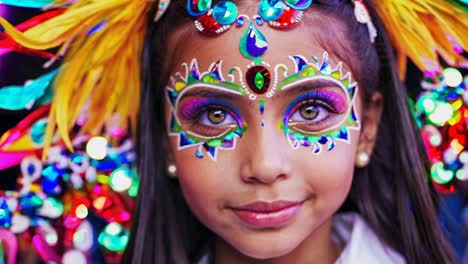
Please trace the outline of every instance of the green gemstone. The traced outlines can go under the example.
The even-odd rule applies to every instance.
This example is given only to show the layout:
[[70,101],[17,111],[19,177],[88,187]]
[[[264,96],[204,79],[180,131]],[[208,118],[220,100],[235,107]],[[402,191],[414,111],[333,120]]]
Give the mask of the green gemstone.
[[212,3],[212,1],[210,0],[199,0],[197,4],[198,9],[203,12],[204,11],[210,8]]
[[262,90],[263,87],[265,82],[264,79],[263,75],[259,72],[257,72],[255,76],[255,86],[256,86],[258,90]]

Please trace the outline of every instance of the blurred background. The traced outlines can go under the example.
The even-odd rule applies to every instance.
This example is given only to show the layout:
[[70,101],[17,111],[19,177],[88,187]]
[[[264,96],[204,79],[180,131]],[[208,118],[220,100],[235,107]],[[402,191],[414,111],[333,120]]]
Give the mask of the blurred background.
[[[44,130],[47,110],[47,100],[22,107],[14,106],[12,102],[5,102],[6,95],[17,93],[19,89],[41,84],[39,78],[51,73],[57,64],[46,69],[42,66],[50,59],[44,54],[41,58],[25,51],[19,52],[12,51],[7,39],[0,31],[0,227],[14,229],[20,238],[18,241],[23,263],[44,263],[61,260],[65,263],[80,263],[85,260],[94,263],[118,263],[127,243],[130,224],[130,214],[138,186],[138,178],[134,168],[135,155],[133,151],[133,144],[127,132],[111,125],[104,133],[104,137],[84,138],[76,143],[77,151],[73,154],[61,147],[46,163],[40,164],[38,155]],[[406,84],[410,97],[408,101],[414,111],[414,116],[420,128],[432,166],[430,176],[432,183],[441,195],[443,205],[440,221],[463,264],[468,262],[468,92],[466,88],[468,84],[467,71],[448,67],[439,75],[427,76],[409,64]],[[17,25],[43,12],[37,9],[13,7],[0,4],[0,16]],[[5,249],[13,246],[0,242],[0,263],[4,263]],[[22,152],[22,156],[14,160],[10,158],[13,152]],[[14,210],[21,212],[20,216],[10,214]],[[37,158],[24,161],[32,155]],[[60,165],[63,160],[70,166]],[[46,91],[40,96],[47,97]]]

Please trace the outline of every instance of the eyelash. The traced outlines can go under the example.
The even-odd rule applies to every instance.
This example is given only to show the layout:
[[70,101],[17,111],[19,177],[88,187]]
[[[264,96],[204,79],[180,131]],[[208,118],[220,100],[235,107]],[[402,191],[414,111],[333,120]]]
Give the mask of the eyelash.
[[[331,92],[312,91],[301,95],[292,101],[286,112],[287,113],[284,120],[285,125],[297,127],[304,131],[312,133],[320,131],[328,127],[333,120],[333,117],[338,115],[343,112],[343,105],[336,101],[339,99],[334,99],[335,95]],[[319,113],[311,120],[306,120],[299,111],[306,106],[314,106]],[[296,115],[300,115],[301,121],[291,121]],[[321,119],[317,118],[324,113],[326,111],[326,116]]]
[[[186,103],[187,106],[182,106],[179,112],[183,122],[189,127],[189,130],[201,136],[212,137],[220,136],[231,130],[235,127],[241,127],[241,119],[239,114],[236,114],[236,111],[231,109],[233,107],[226,103],[209,99],[194,99],[194,104]],[[222,122],[222,124],[215,124],[213,123],[209,124],[208,115],[212,110],[221,110],[225,113],[225,118]]]

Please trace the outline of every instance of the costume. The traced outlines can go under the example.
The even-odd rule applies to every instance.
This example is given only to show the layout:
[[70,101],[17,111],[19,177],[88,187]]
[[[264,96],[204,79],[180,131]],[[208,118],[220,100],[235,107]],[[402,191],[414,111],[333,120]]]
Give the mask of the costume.
[[[0,89],[0,107],[8,110],[35,109],[28,117],[0,138],[0,170],[19,165],[21,172],[18,191],[0,193],[0,238],[10,258],[19,248],[11,233],[23,234],[36,250],[44,261],[90,261],[92,251],[108,262],[118,261],[128,239],[131,211],[138,186],[138,178],[134,168],[135,157],[131,135],[135,135],[140,95],[140,61],[149,13],[156,22],[164,17],[164,12],[169,6],[169,1],[160,1],[155,15],[150,13],[156,3],[146,0],[76,0],[1,0],[4,4],[45,9],[44,13],[16,26],[11,25],[0,17],[0,25],[4,30],[0,35],[0,54],[17,51],[49,59],[47,67],[61,60],[61,67],[22,86],[13,86]],[[435,1],[373,0],[373,5],[386,25],[393,43],[399,53],[400,75],[403,79],[407,56],[421,69],[434,78],[440,70],[438,54],[450,64],[459,66],[464,59],[460,54],[468,45],[465,35],[468,30],[466,5],[457,1]],[[303,13],[314,2],[304,0],[270,1],[264,0],[260,2],[258,15],[252,16],[238,15],[236,5],[226,0],[212,6],[211,1],[187,1],[187,11],[194,19],[195,26],[201,33],[220,34],[235,27],[243,27],[246,32],[240,42],[240,53],[253,62],[245,68],[246,84],[236,86],[238,93],[246,93],[253,100],[274,91],[274,78],[261,59],[268,49],[267,40],[259,28],[263,23],[275,28],[286,29],[299,23]],[[339,80],[348,95],[345,99],[351,102],[355,91],[339,68],[328,65],[324,56],[320,64],[298,56],[293,58],[296,66],[290,80],[302,75],[330,77],[333,82]],[[185,137],[177,122],[173,122],[172,132],[180,137],[180,148],[198,144],[202,146],[195,155],[201,157],[206,153],[214,159],[218,148],[230,149],[244,130],[235,130],[209,141],[199,137]],[[347,130],[340,129],[314,138],[283,121],[283,127],[293,147],[314,145],[313,151],[319,153],[323,144],[329,152],[334,147],[334,138],[347,139]],[[363,1],[351,1],[355,6],[356,20],[368,27],[370,42],[378,35]],[[176,79],[174,85],[199,81],[208,76],[210,82],[225,82],[214,63],[206,77],[193,66],[191,74],[181,81]],[[358,120],[350,109],[346,121],[348,127],[357,127]],[[183,87],[169,91],[168,97],[175,105]],[[460,139],[454,146],[460,159],[467,142]],[[445,89],[433,89],[451,100],[456,95]],[[460,86],[456,92],[457,96],[466,96],[465,88]],[[420,101],[426,115],[430,110],[427,101]],[[97,236],[102,252],[92,243]],[[466,117],[466,105],[463,111],[456,121]],[[464,105],[457,97],[451,105]],[[258,100],[259,110],[263,115],[262,100]],[[57,52],[51,53],[50,48],[58,48]]]

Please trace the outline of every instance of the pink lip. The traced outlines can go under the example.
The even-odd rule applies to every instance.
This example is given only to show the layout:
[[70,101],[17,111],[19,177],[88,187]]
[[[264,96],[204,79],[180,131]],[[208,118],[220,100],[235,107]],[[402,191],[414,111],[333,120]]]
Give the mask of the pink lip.
[[237,207],[231,208],[236,215],[244,222],[250,226],[257,228],[275,228],[283,226],[289,222],[297,213],[301,207],[302,203],[301,202],[281,201],[277,201],[273,202],[257,202]]

